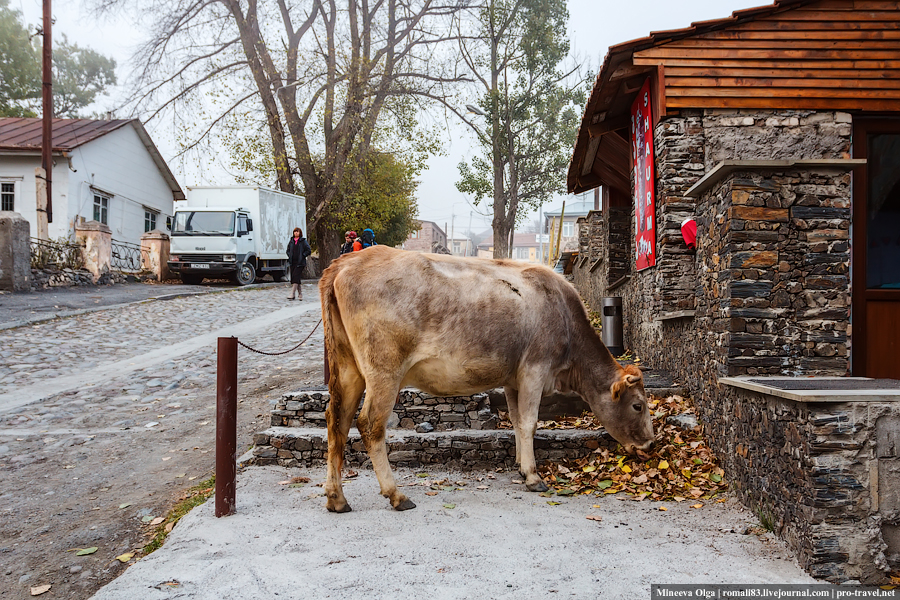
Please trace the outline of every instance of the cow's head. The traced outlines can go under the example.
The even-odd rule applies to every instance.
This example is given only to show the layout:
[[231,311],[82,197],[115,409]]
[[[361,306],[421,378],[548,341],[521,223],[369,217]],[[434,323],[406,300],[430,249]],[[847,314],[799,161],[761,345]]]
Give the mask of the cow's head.
[[616,371],[614,380],[608,390],[600,389],[594,400],[588,399],[588,403],[605,428],[613,438],[620,442],[628,453],[633,453],[637,450],[646,450],[652,445],[655,436],[653,428],[652,417],[644,389],[641,370],[633,365],[629,365]]

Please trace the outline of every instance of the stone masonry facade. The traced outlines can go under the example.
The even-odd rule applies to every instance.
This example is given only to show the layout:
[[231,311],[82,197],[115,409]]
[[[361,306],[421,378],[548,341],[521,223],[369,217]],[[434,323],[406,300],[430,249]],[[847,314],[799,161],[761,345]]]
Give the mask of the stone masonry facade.
[[[625,220],[611,209],[597,224],[605,261],[627,260],[590,273],[576,271],[574,280],[593,300],[597,295],[623,297],[625,344],[650,365],[670,370],[693,396],[706,431],[740,497],[749,507],[770,512],[779,534],[789,542],[811,574],[831,581],[874,580],[900,563],[900,504],[896,490],[878,483],[897,469],[893,446],[883,447],[885,424],[899,420],[893,403],[804,404],[720,385],[719,378],[729,376],[848,375],[852,335],[850,320],[850,228],[851,166],[828,164],[829,160],[851,158],[852,117],[848,113],[801,110],[758,111],[704,110],[663,118],[655,128],[657,249],[657,266],[634,272],[633,208]],[[680,225],[689,216],[698,222],[697,250],[688,250],[681,237]],[[687,197],[686,192],[723,161],[743,161],[704,182],[700,192]],[[806,160],[819,163],[767,167],[747,161]],[[629,279],[610,290],[621,268]]]

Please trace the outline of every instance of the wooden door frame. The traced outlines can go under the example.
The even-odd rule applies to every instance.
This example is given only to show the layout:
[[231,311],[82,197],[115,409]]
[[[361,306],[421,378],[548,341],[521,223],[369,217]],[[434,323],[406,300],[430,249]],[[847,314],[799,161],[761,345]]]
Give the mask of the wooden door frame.
[[[896,300],[900,294],[894,290],[868,290],[866,279],[867,251],[867,223],[866,214],[868,202],[868,169],[867,164],[855,168],[853,172],[851,210],[851,312],[852,334],[850,341],[851,376],[866,376],[867,354],[867,325],[866,302],[870,300]],[[900,134],[900,118],[872,117],[853,117],[852,158],[868,159],[867,135],[871,133],[893,133]]]

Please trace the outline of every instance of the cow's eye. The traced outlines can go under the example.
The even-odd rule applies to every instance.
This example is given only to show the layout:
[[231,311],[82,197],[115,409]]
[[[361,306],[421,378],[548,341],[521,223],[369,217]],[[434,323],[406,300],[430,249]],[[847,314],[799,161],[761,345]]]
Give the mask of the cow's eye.
[[636,403],[632,405],[633,409],[637,412],[641,412],[642,410],[642,406],[640,403]]

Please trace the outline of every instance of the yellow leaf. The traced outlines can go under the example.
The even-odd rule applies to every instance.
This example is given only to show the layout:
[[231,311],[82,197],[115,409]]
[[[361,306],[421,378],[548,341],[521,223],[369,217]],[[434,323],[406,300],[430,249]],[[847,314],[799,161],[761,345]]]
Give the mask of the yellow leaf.
[[114,557],[122,563],[128,563],[134,555],[134,552],[130,552]]
[[627,465],[623,465],[621,468],[621,469],[624,473],[628,473],[632,472],[632,468]]
[[583,467],[583,469],[582,469],[584,473],[590,473],[596,471],[596,466],[592,465],[590,465]]
[[602,521],[602,517],[597,515],[588,515],[587,514],[586,519],[596,521]]
[[657,468],[660,470],[665,470],[669,468],[669,463],[665,460],[661,460],[659,463]]
[[704,506],[702,503],[698,503],[690,506],[693,508],[698,509],[703,507]]
[[664,506],[660,506],[659,509],[661,511],[667,511],[667,508]]
[[693,475],[693,473],[688,469],[683,469],[682,468],[681,473],[686,479],[690,479]]

